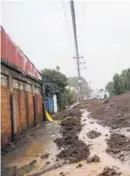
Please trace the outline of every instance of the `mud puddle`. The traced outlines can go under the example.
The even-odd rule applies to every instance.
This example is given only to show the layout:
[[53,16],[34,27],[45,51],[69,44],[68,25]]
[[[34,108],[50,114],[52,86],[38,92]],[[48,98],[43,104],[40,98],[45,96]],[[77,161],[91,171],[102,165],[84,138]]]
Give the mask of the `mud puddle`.
[[[21,176],[57,176],[61,175],[72,176],[80,176],[78,175],[87,176],[97,176],[103,172],[105,167],[113,168],[117,173],[121,172],[125,176],[130,176],[130,169],[129,161],[121,161],[113,157],[106,152],[107,146],[106,139],[110,138],[112,132],[110,128],[100,125],[97,120],[92,119],[88,117],[88,113],[84,110],[81,120],[82,120],[82,129],[78,128],[73,129],[72,131],[78,130],[78,133],[74,136],[79,138],[77,139],[82,142],[88,146],[89,144],[89,150],[90,154],[87,159],[89,159],[95,156],[95,155],[99,157],[99,161],[95,162],[95,159],[88,163],[86,156],[83,161],[78,162],[69,164],[61,159],[57,159],[56,155],[62,151],[63,147],[59,142],[60,149],[58,149],[56,144],[53,141],[57,138],[61,138],[60,129],[59,124],[54,122],[46,124],[46,125],[39,129],[35,133],[35,135],[29,134],[31,138],[25,146],[26,149],[24,153],[23,146],[10,154],[4,158],[4,163],[8,166],[15,166],[15,165],[19,168],[24,167],[22,166],[30,165],[31,169],[28,173],[25,173]],[[102,134],[95,138],[91,139],[86,135],[92,130]],[[63,131],[64,135],[67,132]],[[71,135],[74,132],[70,132]],[[68,138],[67,142],[70,142]],[[68,128],[67,126],[66,124],[66,128]],[[25,169],[26,171],[26,166]]]
[[58,123],[59,122],[54,122],[50,123],[48,122],[44,124],[39,128],[33,131],[26,136],[27,139],[25,140],[26,142],[22,145],[17,148],[13,151],[4,156],[2,156],[2,176],[16,176],[23,176],[30,173],[35,173],[47,168],[51,164],[55,163],[56,159],[56,155],[59,151],[56,145],[53,141],[59,136],[60,138],[60,132],[59,134],[60,127]]
[[[111,131],[109,127],[105,127],[99,124],[97,120],[95,120],[88,118],[88,113],[86,112],[84,112],[82,118],[82,122],[83,126],[82,130],[79,135],[79,140],[82,140],[86,145],[90,144],[90,158],[96,155],[100,158],[100,161],[96,162],[90,162],[90,163],[85,160],[77,163],[71,164],[67,164],[59,168],[54,171],[51,171],[44,174],[46,176],[53,176],[51,175],[57,176],[61,174],[59,173],[62,173],[69,176],[77,176],[81,175],[86,176],[97,176],[100,174],[104,174],[104,173],[108,176],[108,175],[117,174],[126,176],[130,176],[130,171],[129,166],[130,168],[128,161],[126,162],[121,162],[120,160],[113,157],[107,153],[106,152],[107,146],[106,139],[109,139],[111,135]],[[88,134],[89,131],[93,130],[101,134],[96,138],[92,139],[88,138],[87,134]],[[107,168],[110,168],[106,170],[103,169],[107,167]],[[79,165],[80,163],[80,167],[78,167]]]

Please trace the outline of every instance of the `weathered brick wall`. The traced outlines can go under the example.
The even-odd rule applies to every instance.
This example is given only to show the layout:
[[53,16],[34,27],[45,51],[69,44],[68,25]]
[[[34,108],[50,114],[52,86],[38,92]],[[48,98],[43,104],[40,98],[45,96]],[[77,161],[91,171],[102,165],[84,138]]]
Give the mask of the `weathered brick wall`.
[[5,145],[9,142],[10,142],[11,138],[11,126],[10,111],[10,91],[8,87],[2,86],[1,87],[1,141],[2,147]]
[[27,93],[28,95],[28,107],[29,109],[28,114],[29,122],[29,126],[34,126],[34,114],[33,101],[33,94],[29,92]]
[[41,96],[41,95],[38,94],[36,95],[37,99],[37,103],[38,101],[37,105],[38,119],[39,122],[43,120],[43,106],[42,102],[43,100]]
[[25,96],[25,92],[22,90],[14,89],[13,93],[14,97],[15,107],[15,117],[17,128],[17,134],[20,134],[21,131],[27,128],[27,118],[26,111]]
[[26,113],[26,109],[25,105],[26,107],[25,102],[25,91],[21,90],[20,92],[19,90],[19,97],[20,101],[19,99],[20,103],[20,107],[19,105],[20,109],[20,117],[21,127],[21,131],[27,128],[27,120]]
[[16,129],[16,133],[17,135],[20,134],[21,130],[21,126],[20,115],[20,109],[19,104],[20,106],[19,101],[19,93],[17,89],[14,89],[13,96],[14,94],[14,104],[15,108],[14,112],[15,110],[15,115]]
[[[40,93],[41,89],[40,84],[32,80],[31,80],[27,77],[26,79],[22,80],[24,76],[25,75],[18,75],[18,74],[14,69],[12,73],[9,69],[10,68],[4,68],[4,71],[2,70],[5,73],[2,73],[4,82],[3,80],[1,87],[1,136],[2,148],[11,141],[12,133],[13,130],[14,131],[14,135],[17,137],[22,131],[30,127],[34,127],[34,102],[33,97],[36,96],[36,105],[37,117],[36,122],[38,123],[42,121],[43,121],[43,111],[42,96]],[[15,125],[11,119],[11,117],[10,94],[11,95],[13,96],[13,109],[14,113],[13,117],[13,121],[15,121]],[[12,131],[12,122],[13,123],[14,127]],[[9,77],[11,77],[11,82],[9,82]],[[39,91],[39,94],[35,94],[37,93],[34,91]],[[18,79],[15,78],[18,77]],[[36,87],[39,86],[39,88]],[[6,76],[3,75],[5,74]]]

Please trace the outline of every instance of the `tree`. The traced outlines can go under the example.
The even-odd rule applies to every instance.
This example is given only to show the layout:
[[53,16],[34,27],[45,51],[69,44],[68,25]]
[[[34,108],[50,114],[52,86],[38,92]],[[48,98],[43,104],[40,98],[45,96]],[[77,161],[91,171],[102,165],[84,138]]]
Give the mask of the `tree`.
[[123,91],[126,92],[130,90],[130,69],[126,69],[128,70],[123,70],[121,74],[121,79],[122,83]]
[[114,95],[121,95],[119,94],[123,93],[121,80],[119,75],[117,74],[115,74],[113,78],[113,91]]
[[115,95],[121,95],[119,94],[124,93],[130,91],[130,68],[127,69],[122,71],[121,74],[115,74],[113,77],[113,81],[109,82],[106,86],[106,90],[108,91],[110,96]]
[[109,93],[110,96],[113,96],[114,95],[113,90],[113,82],[112,81],[110,82],[106,85],[106,89]]
[[46,97],[50,97],[52,98],[55,93],[57,97],[58,108],[59,107],[61,109],[65,107],[67,105],[74,103],[76,100],[75,96],[76,96],[75,92],[73,90],[67,89],[66,88],[67,84],[68,86],[68,82],[67,77],[58,70],[45,69],[41,71],[42,76],[43,78],[44,92],[44,96]]
[[65,75],[58,71],[53,69],[54,70],[49,69],[45,69],[41,71],[42,77],[43,77],[44,93],[45,97],[52,97],[55,93],[57,96],[57,100],[59,108],[64,108],[66,103],[65,100],[65,88],[67,85],[67,79]]

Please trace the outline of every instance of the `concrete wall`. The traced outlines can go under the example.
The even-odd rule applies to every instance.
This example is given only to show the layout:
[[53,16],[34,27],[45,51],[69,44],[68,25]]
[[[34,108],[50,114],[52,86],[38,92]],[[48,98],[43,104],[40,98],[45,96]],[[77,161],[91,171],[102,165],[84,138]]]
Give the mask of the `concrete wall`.
[[42,104],[43,99],[42,90],[42,83],[38,80],[33,79],[30,77],[21,73],[16,69],[12,68],[11,66],[7,65],[4,63],[2,63],[1,68],[1,120],[1,141],[2,147],[3,147],[10,142],[16,137],[23,131],[43,121],[43,102]]

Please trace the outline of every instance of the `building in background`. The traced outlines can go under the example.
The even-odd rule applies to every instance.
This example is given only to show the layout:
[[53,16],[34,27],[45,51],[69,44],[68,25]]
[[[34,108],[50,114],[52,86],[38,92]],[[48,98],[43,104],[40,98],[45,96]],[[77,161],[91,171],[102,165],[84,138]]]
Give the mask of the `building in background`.
[[16,46],[9,36],[1,26],[0,32],[1,30],[1,141],[2,147],[3,147],[7,144],[12,141],[23,131],[28,128],[35,126],[40,122],[44,120],[43,96],[42,82],[42,78],[39,72],[27,57],[21,50],[20,48]]

